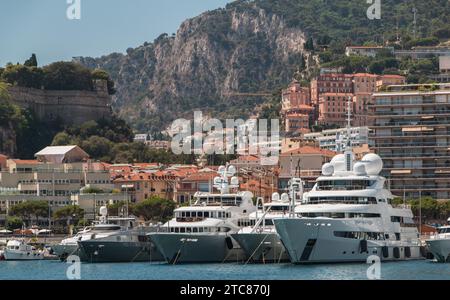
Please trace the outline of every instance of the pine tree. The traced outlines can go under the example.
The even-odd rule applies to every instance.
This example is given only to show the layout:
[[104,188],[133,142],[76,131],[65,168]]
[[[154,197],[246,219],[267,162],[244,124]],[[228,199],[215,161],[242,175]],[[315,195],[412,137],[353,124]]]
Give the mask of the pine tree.
[[27,60],[25,61],[24,65],[30,67],[37,67],[38,65],[37,58],[35,54],[33,53],[31,57]]

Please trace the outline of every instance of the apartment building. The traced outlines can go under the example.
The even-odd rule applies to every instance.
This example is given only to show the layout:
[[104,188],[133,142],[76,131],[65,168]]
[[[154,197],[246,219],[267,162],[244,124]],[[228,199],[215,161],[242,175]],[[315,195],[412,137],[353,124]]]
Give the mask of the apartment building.
[[176,176],[167,171],[142,171],[138,173],[132,173],[119,177],[114,180],[114,185],[116,189],[120,190],[124,193],[129,194],[131,202],[136,203],[144,201],[152,196],[156,196],[167,199],[174,199],[174,193],[176,181]]
[[319,114],[318,123],[322,125],[337,125],[344,128],[347,124],[347,118],[348,104],[349,100],[353,101],[353,93],[325,93],[321,95],[319,101]]
[[[345,149],[347,141],[348,132],[347,128],[341,128],[337,129],[325,130],[321,132],[305,134],[304,139],[309,141],[313,141],[317,143],[320,149],[338,152],[343,152]],[[351,144],[353,148],[357,148],[369,143],[369,127],[351,127],[350,130],[350,138]]]
[[390,187],[394,194],[411,198],[418,198],[420,194],[442,200],[450,200],[450,83],[440,85],[415,85],[393,86],[386,91],[374,93],[374,103],[371,109],[374,123],[370,136],[370,140],[373,145],[375,152],[381,156],[384,162],[383,175],[389,179]]
[[288,191],[288,182],[293,177],[300,177],[305,183],[305,189],[310,190],[314,185],[316,180],[321,174],[322,166],[333,158],[337,154],[334,151],[324,150],[317,147],[307,146],[303,146],[296,149],[285,152],[280,155],[278,183],[278,188],[281,193]]
[[311,81],[311,100],[312,104],[317,106],[319,102],[320,95],[328,93],[353,94],[353,75],[349,74],[331,73],[333,74],[321,74],[315,79]]
[[0,210],[5,211],[9,208],[22,202],[40,200],[47,201],[52,209],[72,204],[70,196],[82,193],[83,189],[90,187],[107,194],[113,190],[113,186],[108,169],[108,165],[100,162],[91,162],[88,155],[80,148],[76,146],[67,146],[63,147],[48,147],[44,149],[36,154],[37,160],[7,159],[0,173]]

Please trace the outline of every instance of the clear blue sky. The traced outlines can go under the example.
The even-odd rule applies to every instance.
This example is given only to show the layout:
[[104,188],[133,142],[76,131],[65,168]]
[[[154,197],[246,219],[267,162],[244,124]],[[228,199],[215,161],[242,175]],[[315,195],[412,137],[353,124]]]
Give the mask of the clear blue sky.
[[182,21],[188,18],[193,17],[205,11],[223,7],[232,0],[81,0],[81,20],[67,20],[66,11],[68,7],[67,0],[0,0],[0,67],[8,63],[24,62],[32,53],[36,53],[40,66],[59,60],[69,60],[75,56],[89,56],[96,57],[114,52],[124,52],[129,47],[136,47],[147,41],[152,41],[162,33],[175,33]]

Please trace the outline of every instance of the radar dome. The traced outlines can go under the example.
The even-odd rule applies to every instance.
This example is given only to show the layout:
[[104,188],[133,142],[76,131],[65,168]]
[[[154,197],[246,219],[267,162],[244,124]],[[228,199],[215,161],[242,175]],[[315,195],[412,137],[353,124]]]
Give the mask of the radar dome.
[[280,194],[278,193],[273,193],[272,196],[272,201],[275,202],[279,202],[280,200]]
[[367,174],[366,169],[366,164],[365,164],[362,162],[357,162],[354,166],[354,172],[355,172],[357,176],[363,176]]
[[283,193],[281,196],[281,201],[285,203],[289,202],[290,201],[289,196],[287,193]]
[[237,170],[235,169],[237,168],[232,165],[231,164],[228,168],[228,174],[229,176],[233,176],[235,175]]
[[239,178],[237,177],[232,177],[230,182],[232,186],[233,185],[239,185]]
[[105,206],[101,206],[103,207],[100,207],[99,211],[101,216],[105,216],[106,217],[108,213],[107,207]]
[[334,172],[334,167],[331,163],[327,163],[323,165],[322,170],[322,174],[325,176],[332,176]]
[[344,171],[346,170],[345,165],[345,155],[343,154],[338,154],[332,159],[330,163],[333,165],[334,169],[334,171]]
[[383,162],[380,156],[377,155],[372,153],[373,154],[368,154],[364,156],[361,162],[365,164],[365,168],[368,175],[377,175],[382,171],[383,167]]

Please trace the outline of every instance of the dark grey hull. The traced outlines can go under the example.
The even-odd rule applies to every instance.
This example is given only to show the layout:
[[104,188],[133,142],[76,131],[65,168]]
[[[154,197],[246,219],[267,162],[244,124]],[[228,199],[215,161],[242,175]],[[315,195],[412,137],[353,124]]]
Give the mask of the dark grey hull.
[[150,238],[154,243],[165,259],[169,264],[190,263],[212,263],[235,262],[241,262],[245,261],[246,257],[245,253],[236,242],[234,242],[230,236],[222,235],[203,235],[187,234],[165,233],[150,234]]
[[[368,241],[336,237],[333,231],[349,231],[355,228],[354,226],[349,227],[344,223],[338,220],[294,219],[279,219],[274,222],[278,233],[289,255],[291,262],[295,264],[328,263],[366,262],[372,256],[378,256],[381,261],[392,261],[413,260],[422,259],[419,245],[408,243],[387,244],[382,242]],[[326,224],[323,227],[320,223]]]
[[437,260],[438,262],[445,263],[450,263],[450,241],[449,239],[445,240],[440,240],[436,239],[438,240],[430,240],[426,241],[429,250],[434,256]]
[[258,263],[274,263],[287,262],[289,261],[289,257],[277,234],[275,233],[244,233],[242,234],[232,234],[233,239],[237,241],[245,252],[249,262]]
[[153,244],[149,242],[125,242],[93,240],[79,242],[81,255],[80,257],[82,262],[93,263],[139,262],[154,262],[163,261],[163,257]]
[[55,245],[51,246],[51,248],[53,250],[53,254],[57,256],[61,261],[65,261],[68,257],[73,255],[76,256],[80,257],[81,260],[85,259],[78,246],[79,245]]

